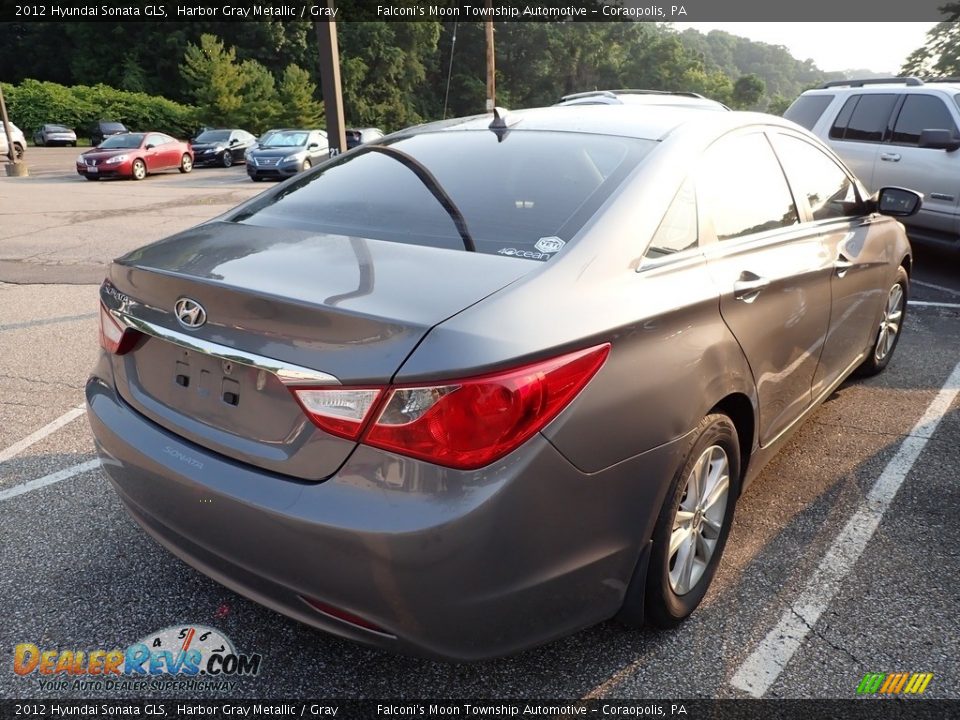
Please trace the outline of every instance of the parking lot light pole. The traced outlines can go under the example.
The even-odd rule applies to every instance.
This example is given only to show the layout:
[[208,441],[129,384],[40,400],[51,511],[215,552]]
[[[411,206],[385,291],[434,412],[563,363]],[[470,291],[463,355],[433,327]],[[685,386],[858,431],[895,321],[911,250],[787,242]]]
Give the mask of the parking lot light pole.
[[9,176],[28,176],[28,169],[25,163],[19,162],[16,153],[2,89],[0,85],[0,115],[2,119],[4,131],[6,137],[9,163],[6,166],[6,174]]
[[[314,23],[319,49],[319,68],[326,119],[328,140],[331,156],[346,151],[345,124],[341,89],[339,56],[336,21],[324,19]],[[333,0],[327,0],[327,8],[333,9]]]

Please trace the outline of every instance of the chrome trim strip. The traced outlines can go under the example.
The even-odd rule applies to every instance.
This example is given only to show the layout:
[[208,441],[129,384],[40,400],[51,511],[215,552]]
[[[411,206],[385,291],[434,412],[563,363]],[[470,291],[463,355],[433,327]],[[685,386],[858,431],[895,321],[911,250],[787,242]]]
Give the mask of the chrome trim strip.
[[174,344],[187,349],[226,361],[237,363],[272,373],[286,384],[341,385],[340,381],[331,374],[291,364],[278,360],[232,348],[161,327],[147,321],[111,310],[111,314],[122,324],[145,334]]

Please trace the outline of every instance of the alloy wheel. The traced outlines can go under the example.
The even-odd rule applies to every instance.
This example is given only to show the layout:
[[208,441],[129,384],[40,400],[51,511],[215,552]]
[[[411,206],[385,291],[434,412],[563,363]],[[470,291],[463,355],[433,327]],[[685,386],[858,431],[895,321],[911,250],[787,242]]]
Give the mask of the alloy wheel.
[[686,479],[686,486],[679,506],[675,514],[668,553],[670,586],[674,593],[681,596],[691,591],[697,584],[707,569],[721,535],[727,506],[730,482],[730,469],[728,457],[723,448],[717,445],[712,445],[704,450]]
[[879,328],[879,332],[875,349],[875,359],[879,362],[883,361],[892,350],[900,330],[903,315],[904,295],[903,287],[898,282],[890,289]]

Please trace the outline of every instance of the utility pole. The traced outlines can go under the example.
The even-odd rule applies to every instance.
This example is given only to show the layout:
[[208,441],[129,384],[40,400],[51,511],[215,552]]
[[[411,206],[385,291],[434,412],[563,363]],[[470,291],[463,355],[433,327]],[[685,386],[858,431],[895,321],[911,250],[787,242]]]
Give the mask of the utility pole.
[[6,166],[6,174],[9,176],[15,176],[19,177],[28,175],[28,169],[25,163],[21,163],[17,158],[8,116],[2,89],[0,85],[0,117],[2,117],[3,127],[6,138],[9,162]]
[[[345,125],[340,76],[340,69],[336,22],[327,18],[314,23],[319,49],[319,69],[327,126],[328,141],[332,155],[346,151]],[[334,0],[327,0],[327,7],[332,11],[334,7]]]
[[[486,22],[486,58],[487,88],[486,111],[491,113],[495,106],[495,61],[494,38],[494,28],[492,19],[488,19]],[[485,6],[488,13],[487,17],[492,18],[492,4],[492,0],[485,0]]]

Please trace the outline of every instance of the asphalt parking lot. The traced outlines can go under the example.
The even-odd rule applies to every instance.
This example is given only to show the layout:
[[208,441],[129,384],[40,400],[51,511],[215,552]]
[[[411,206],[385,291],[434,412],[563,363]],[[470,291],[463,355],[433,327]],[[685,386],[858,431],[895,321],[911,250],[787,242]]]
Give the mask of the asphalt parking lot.
[[43,688],[36,674],[22,678],[11,671],[15,645],[79,649],[123,647],[168,626],[195,624],[216,627],[239,649],[264,657],[260,674],[219,691],[171,692],[171,696],[393,698],[696,698],[707,697],[852,698],[864,673],[933,672],[925,697],[960,698],[960,665],[955,652],[960,630],[960,354],[960,254],[917,247],[912,298],[901,343],[888,370],[873,380],[847,382],[813,415],[739,502],[735,525],[718,575],[702,607],[675,631],[631,630],[610,622],[515,657],[468,666],[393,656],[318,632],[235,595],[162,550],[129,519],[96,466],[88,426],[80,410],[83,386],[97,351],[97,290],[106,262],[125,251],[215,216],[265,188],[248,180],[242,167],[173,172],[134,181],[87,182],[72,170],[76,149],[30,148],[30,179],[0,178],[0,615],[0,698],[137,697],[141,692]]

